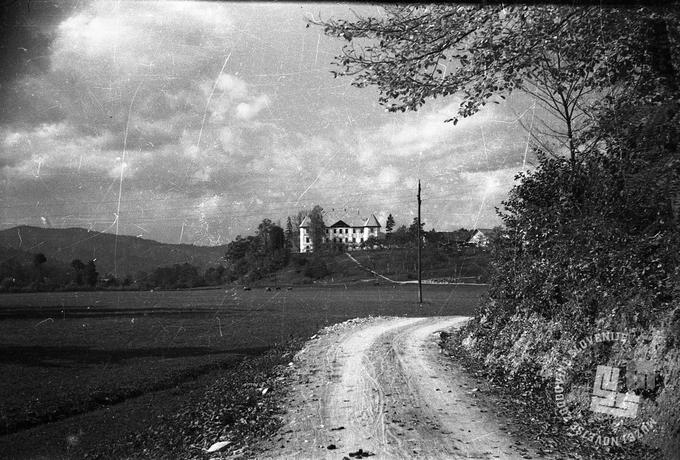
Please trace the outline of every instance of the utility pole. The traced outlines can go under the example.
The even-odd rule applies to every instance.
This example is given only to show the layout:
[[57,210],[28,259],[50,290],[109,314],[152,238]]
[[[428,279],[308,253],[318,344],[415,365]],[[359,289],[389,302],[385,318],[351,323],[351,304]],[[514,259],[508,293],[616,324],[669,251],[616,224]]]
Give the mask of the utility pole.
[[422,281],[421,258],[421,190],[420,179],[418,182],[418,192],[417,196],[418,206],[417,236],[418,242],[417,248],[418,268],[418,288],[419,304],[422,304]]

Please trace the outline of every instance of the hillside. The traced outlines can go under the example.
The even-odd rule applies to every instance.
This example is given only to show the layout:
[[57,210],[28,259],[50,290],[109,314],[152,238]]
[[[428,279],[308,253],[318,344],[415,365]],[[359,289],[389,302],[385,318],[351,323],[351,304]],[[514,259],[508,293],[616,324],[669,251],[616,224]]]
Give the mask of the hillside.
[[0,231],[0,255],[3,260],[16,254],[16,250],[32,253],[44,253],[47,258],[69,263],[74,259],[80,259],[84,262],[95,259],[98,271],[103,275],[117,271],[118,276],[132,275],[140,271],[150,271],[157,267],[186,262],[204,269],[209,266],[219,264],[225,252],[225,246],[206,247],[183,244],[167,244],[131,236],[119,236],[78,228],[56,229],[22,226]]
[[[453,250],[433,249],[425,247],[422,251],[422,279],[438,279],[450,281],[464,281],[483,282],[488,279],[489,265],[489,253],[475,248],[467,248],[460,252]],[[355,252],[351,255],[365,267],[395,280],[401,281],[417,279],[417,250],[413,248],[398,248],[388,250]]]
[[[367,251],[354,251],[349,253],[361,266],[342,253],[320,255],[317,260],[313,255],[301,254],[294,254],[289,265],[264,279],[264,283],[295,284],[314,281],[337,283],[351,282],[376,278],[370,270],[396,281],[417,280],[417,257],[415,248],[396,248]],[[489,252],[467,247],[463,252],[424,248],[422,254],[422,275],[425,280],[429,279],[462,282],[487,282],[489,274]]]

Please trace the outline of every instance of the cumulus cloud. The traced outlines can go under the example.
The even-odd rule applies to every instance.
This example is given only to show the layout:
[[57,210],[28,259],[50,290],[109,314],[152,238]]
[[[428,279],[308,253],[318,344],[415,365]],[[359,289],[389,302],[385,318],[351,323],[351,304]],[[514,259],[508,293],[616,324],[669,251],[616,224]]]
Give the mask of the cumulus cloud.
[[129,2],[97,1],[84,10],[62,22],[58,29],[58,36],[53,45],[53,52],[51,58],[53,70],[72,70],[77,63],[90,63],[95,59],[99,65],[94,71],[104,76],[109,76],[111,71],[118,71],[133,77],[138,71],[151,76],[159,72],[163,75],[186,75],[194,72],[202,66],[209,65],[215,49],[222,48],[225,42],[233,31],[233,21],[224,5],[212,4],[198,5],[194,2]]
[[[233,38],[233,22],[227,5],[184,2],[151,2],[145,3],[95,2],[61,23],[51,48],[50,68],[44,75],[27,77],[22,85],[34,98],[59,107],[60,119],[31,128],[4,128],[2,166],[14,168],[5,172],[17,180],[40,164],[43,173],[72,164],[77,160],[79,171],[99,171],[107,177],[120,177],[122,160],[115,159],[127,156],[123,176],[139,187],[176,183],[180,178],[187,183],[208,182],[217,174],[223,173],[230,160],[246,142],[258,137],[255,117],[270,100],[268,96],[252,89],[245,80],[227,71],[220,72],[226,53],[223,45]],[[166,165],[176,165],[176,171]]]
[[245,98],[248,94],[247,84],[242,80],[230,74],[223,74],[218,77],[216,84],[216,87],[219,91],[227,94],[233,98],[240,99]]
[[260,111],[269,105],[269,97],[266,95],[260,95],[252,100],[251,102],[245,102],[239,103],[236,109],[236,117],[243,120],[250,120],[256,116]]
[[431,196],[428,220],[439,227],[494,219],[493,209],[508,188],[525,148],[525,137],[502,108],[490,108],[456,126],[442,122],[456,110],[456,102],[431,104],[416,113],[386,114],[375,102],[372,91],[351,88],[348,81],[334,81],[328,77],[328,61],[340,45],[305,30],[299,11],[292,5],[278,6],[279,16],[267,16],[269,6],[201,2],[94,2],[83,5],[57,27],[45,72],[21,77],[14,88],[22,101],[21,118],[0,127],[0,163],[5,195],[24,206],[23,223],[31,223],[36,201],[55,225],[101,225],[97,229],[108,229],[121,199],[120,231],[166,240],[214,244],[249,232],[264,216],[277,220],[315,204],[367,214],[373,212],[383,220],[391,211],[400,223],[410,223],[417,180],[424,179],[424,194]]

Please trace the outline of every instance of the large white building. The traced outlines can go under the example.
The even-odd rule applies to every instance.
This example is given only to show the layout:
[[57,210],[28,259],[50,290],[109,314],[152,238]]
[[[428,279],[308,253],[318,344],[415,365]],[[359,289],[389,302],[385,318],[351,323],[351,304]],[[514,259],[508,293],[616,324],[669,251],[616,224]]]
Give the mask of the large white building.
[[[364,219],[345,217],[337,220],[331,225],[325,227],[325,235],[322,240],[322,242],[334,243],[343,245],[347,250],[354,250],[359,249],[362,243],[372,236],[378,238],[382,237],[381,226],[375,216],[372,215],[368,218]],[[313,245],[309,230],[310,222],[310,218],[306,217],[300,225],[300,253],[313,251]]]

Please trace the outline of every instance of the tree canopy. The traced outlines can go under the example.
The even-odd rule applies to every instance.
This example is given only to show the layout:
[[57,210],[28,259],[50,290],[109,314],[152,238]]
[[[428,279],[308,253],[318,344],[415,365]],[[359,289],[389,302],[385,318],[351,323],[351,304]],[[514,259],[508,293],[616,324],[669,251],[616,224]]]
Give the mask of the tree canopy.
[[325,226],[323,218],[323,208],[316,204],[309,215],[310,220],[309,229],[310,236],[313,246],[313,251],[318,251],[322,248],[323,239],[325,235]]
[[387,218],[386,222],[385,231],[388,236],[393,230],[395,225],[395,221],[391,213],[390,213]]
[[326,34],[348,41],[334,61],[340,69],[333,74],[353,77],[355,87],[376,86],[379,91],[379,101],[390,111],[416,110],[428,100],[443,96],[460,97],[459,109],[448,121],[458,122],[459,118],[472,115],[490,101],[496,102],[517,89],[528,93],[551,114],[557,123],[547,122],[543,131],[558,140],[573,160],[577,152],[579,135],[594,119],[592,112],[602,101],[641,85],[655,85],[675,74],[661,55],[677,52],[677,17],[671,10],[621,9],[593,7],[522,6],[418,5],[385,6],[382,17],[357,17],[351,20],[337,19],[312,21],[324,28]]

